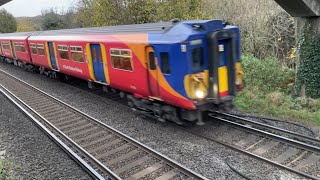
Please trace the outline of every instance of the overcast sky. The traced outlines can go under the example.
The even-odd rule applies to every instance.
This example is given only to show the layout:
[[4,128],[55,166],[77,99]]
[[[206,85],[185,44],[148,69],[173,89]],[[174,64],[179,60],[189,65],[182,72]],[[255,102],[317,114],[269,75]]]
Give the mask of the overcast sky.
[[42,10],[54,7],[52,8],[57,8],[59,12],[62,10],[68,10],[69,7],[73,4],[79,0],[14,0],[0,7],[5,9],[16,17],[27,16],[35,16],[40,15]]

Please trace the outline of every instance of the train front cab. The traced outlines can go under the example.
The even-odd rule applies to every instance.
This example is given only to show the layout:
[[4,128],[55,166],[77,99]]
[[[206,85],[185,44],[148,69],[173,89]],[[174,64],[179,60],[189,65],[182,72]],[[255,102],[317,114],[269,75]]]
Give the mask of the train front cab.
[[208,64],[209,70],[208,74],[209,78],[209,83],[208,94],[206,98],[206,102],[212,104],[223,106],[222,109],[228,110],[232,105],[232,101],[236,94],[236,74],[235,69],[237,44],[236,43],[236,34],[229,30],[223,30],[221,31],[213,32],[208,34],[208,49],[209,47],[208,56]]
[[[237,80],[236,76],[237,66],[241,67],[239,60],[240,56],[240,43],[237,41],[238,37],[237,33],[228,29],[218,31],[210,32],[206,36],[207,46],[206,51],[195,53],[196,46],[192,45],[191,59],[192,63],[201,61],[194,58],[201,56],[195,54],[203,53],[202,58],[204,70],[200,72],[191,74],[185,77],[185,84],[188,97],[193,100],[197,108],[197,110],[193,112],[186,112],[182,114],[184,119],[191,121],[197,118],[197,124],[202,125],[203,123],[203,119],[206,115],[208,111],[223,110],[228,110],[232,109],[232,103],[233,99],[236,95],[237,87]],[[195,43],[192,41],[191,45]]]

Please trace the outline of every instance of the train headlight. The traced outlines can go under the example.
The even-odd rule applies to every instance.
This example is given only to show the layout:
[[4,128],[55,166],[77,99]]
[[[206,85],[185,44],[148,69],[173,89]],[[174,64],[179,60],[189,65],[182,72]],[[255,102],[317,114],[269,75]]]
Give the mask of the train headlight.
[[201,90],[197,90],[196,93],[196,97],[200,99],[203,99],[205,96],[205,92]]

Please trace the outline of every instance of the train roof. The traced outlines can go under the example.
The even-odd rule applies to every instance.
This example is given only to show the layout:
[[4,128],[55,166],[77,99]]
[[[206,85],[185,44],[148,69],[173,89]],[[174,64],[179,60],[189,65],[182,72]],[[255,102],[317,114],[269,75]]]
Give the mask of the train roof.
[[97,27],[85,28],[67,29],[59,30],[43,31],[38,33],[32,36],[48,36],[63,35],[67,34],[72,35],[95,34],[109,34],[130,33],[143,33],[156,32],[161,33],[172,28],[175,25],[171,22],[164,22],[160,23],[155,23],[141,24],[125,25],[113,26]]
[[11,36],[20,37],[25,37],[30,36],[36,32],[17,32],[15,33],[0,33],[0,37],[13,37]]
[[108,34],[131,33],[162,33],[169,30],[173,27],[180,24],[185,24],[196,23],[203,24],[209,22],[221,22],[221,20],[200,20],[198,21],[182,21],[162,22],[158,23],[136,24],[127,25],[109,26],[100,27],[80,28],[71,29],[53,30],[45,31],[29,32],[7,33],[2,33],[1,32],[0,37],[13,36],[45,36],[64,35],[68,34],[73,35],[77,35],[77,34],[81,35],[86,34]]
[[170,28],[174,26],[175,25],[171,22],[163,22],[159,23],[137,24],[128,25],[110,26],[99,27],[81,28],[70,29],[54,30],[44,31],[28,32],[6,33],[0,33],[0,37],[9,37],[13,36],[17,37],[24,36],[50,36],[71,35],[76,35],[97,34],[109,34],[130,33],[139,33],[156,32],[160,33],[170,29]]
[[0,34],[0,38],[7,39],[11,37],[18,39],[31,36],[31,39],[35,38],[36,39],[47,38],[52,37],[54,40],[58,37],[63,36],[66,38],[70,37],[91,35],[124,34],[149,34],[149,40],[156,43],[177,42],[181,42],[186,40],[192,35],[204,35],[208,32],[219,30],[226,28],[222,20],[201,20],[185,21],[181,21],[175,20],[177,21],[155,23],[139,24],[128,25],[110,26],[101,27],[83,28],[70,29],[56,30],[46,31],[28,32],[20,33]]

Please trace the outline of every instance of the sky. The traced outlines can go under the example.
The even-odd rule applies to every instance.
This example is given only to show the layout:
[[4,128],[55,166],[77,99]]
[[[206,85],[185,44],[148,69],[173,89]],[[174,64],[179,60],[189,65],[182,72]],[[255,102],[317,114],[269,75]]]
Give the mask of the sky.
[[79,1],[80,0],[14,0],[0,7],[5,9],[16,17],[20,17],[25,16],[31,17],[39,15],[41,15],[41,11],[44,9],[53,8],[57,8],[58,12],[62,11],[63,10],[67,10],[75,3]]

